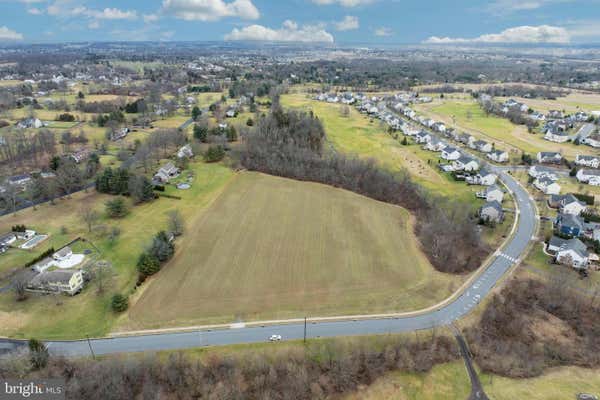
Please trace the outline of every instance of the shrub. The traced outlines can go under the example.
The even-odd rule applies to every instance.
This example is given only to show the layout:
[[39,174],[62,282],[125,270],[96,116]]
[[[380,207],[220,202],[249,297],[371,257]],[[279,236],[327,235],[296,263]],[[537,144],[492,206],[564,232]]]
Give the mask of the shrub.
[[156,274],[160,269],[160,262],[157,257],[147,252],[143,252],[140,256],[137,263],[137,268],[139,272],[142,276],[150,276]]
[[128,298],[125,296],[121,294],[114,294],[111,300],[111,307],[114,312],[119,313],[124,312],[128,307]]
[[128,209],[124,199],[119,197],[112,200],[110,200],[105,203],[106,211],[107,215],[111,218],[122,218],[128,214]]
[[223,146],[221,145],[217,145],[215,146],[210,146],[204,155],[204,160],[209,163],[221,161],[224,157],[225,155],[225,151]]

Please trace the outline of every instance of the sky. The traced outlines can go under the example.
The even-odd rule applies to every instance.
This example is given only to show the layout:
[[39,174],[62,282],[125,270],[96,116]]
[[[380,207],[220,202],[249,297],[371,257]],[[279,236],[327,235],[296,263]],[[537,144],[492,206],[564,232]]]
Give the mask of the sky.
[[600,0],[492,0],[486,1],[464,0],[142,0],[0,0],[0,43],[34,43],[100,41],[218,41],[225,40],[353,44],[408,44],[521,43],[600,44]]

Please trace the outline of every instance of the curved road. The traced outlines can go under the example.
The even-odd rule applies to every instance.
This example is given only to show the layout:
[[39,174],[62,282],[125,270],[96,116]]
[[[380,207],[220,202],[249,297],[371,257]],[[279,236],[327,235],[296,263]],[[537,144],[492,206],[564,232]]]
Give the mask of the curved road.
[[[537,219],[535,203],[524,188],[502,169],[494,168],[513,195],[518,206],[518,222],[516,230],[510,240],[494,254],[485,271],[465,289],[461,295],[441,308],[420,315],[392,318],[394,317],[339,321],[309,322],[307,326],[307,338],[383,334],[422,330],[447,325],[467,314],[491,291],[494,286],[525,253],[528,245],[536,231]],[[304,338],[304,323],[291,323],[278,325],[245,327],[227,329],[164,333],[73,341],[47,341],[50,353],[71,356],[99,355],[126,352],[172,350],[208,346],[263,342],[272,334],[280,334],[286,340],[296,340]],[[23,342],[11,341],[13,347]],[[3,342],[4,346],[11,346],[8,342]]]

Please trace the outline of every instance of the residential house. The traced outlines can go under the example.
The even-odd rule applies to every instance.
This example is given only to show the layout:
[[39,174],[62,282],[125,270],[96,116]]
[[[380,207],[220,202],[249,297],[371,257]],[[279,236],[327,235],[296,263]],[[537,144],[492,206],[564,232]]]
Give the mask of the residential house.
[[180,171],[173,163],[169,162],[158,170],[158,172],[154,175],[154,179],[159,182],[168,183],[172,178],[176,178],[179,175]]
[[548,129],[545,134],[544,139],[550,141],[558,143],[563,143],[568,141],[570,137],[568,133],[562,130],[555,129],[551,128],[553,129]]
[[537,161],[540,163],[545,163],[560,164],[562,160],[562,156],[560,153],[556,152],[538,152],[537,155]]
[[431,139],[432,137],[428,132],[424,131],[420,131],[415,137],[416,142],[421,144],[428,143]]
[[587,208],[587,204],[583,202],[578,199],[572,194],[568,194],[564,195],[552,195],[548,201],[549,207],[559,209],[562,214],[580,215]]
[[456,160],[454,160],[452,164],[455,171],[475,171],[479,169],[479,163],[474,159],[468,156],[463,155]]
[[502,189],[497,185],[493,184],[495,185],[488,186],[483,193],[483,196],[479,196],[485,198],[486,202],[498,201],[496,202],[502,203],[503,201],[504,193]]
[[492,144],[487,142],[483,140],[477,140],[473,142],[472,148],[484,153],[488,153],[492,152],[493,148]]
[[55,261],[63,261],[68,259],[74,254],[69,246],[66,246],[53,254],[52,257]]
[[556,195],[560,193],[561,188],[560,185],[553,180],[545,176],[541,176],[543,177],[537,178],[534,182],[534,186],[539,190],[546,194]]
[[14,243],[17,239],[16,234],[12,232],[11,232],[1,235],[0,236],[0,246],[8,247],[9,246]]
[[497,175],[489,172],[485,169],[481,169],[476,175],[470,176],[466,178],[466,182],[473,185],[477,185],[490,186],[495,184],[497,180]]
[[558,110],[550,110],[547,114],[547,118],[550,119],[562,119],[564,116],[562,112]]
[[19,186],[23,188],[31,182],[31,176],[28,174],[22,174],[18,175],[12,176],[7,179],[7,183],[12,186]]
[[588,145],[595,148],[600,148],[600,132],[596,132],[591,134],[584,139],[583,142]]
[[177,153],[177,157],[181,159],[184,158],[193,158],[194,156],[192,149],[190,144],[186,144],[186,145],[180,148]]
[[558,214],[558,215],[555,221],[555,226],[558,232],[562,234],[567,236],[576,237],[583,233],[585,221],[580,217],[576,215],[568,214]]
[[502,206],[499,202],[494,200],[495,201],[490,201],[485,203],[479,210],[479,215],[482,220],[489,222],[493,222],[498,223],[502,222],[504,218],[504,214]]
[[587,155],[577,155],[575,160],[575,164],[592,168],[596,168],[600,167],[600,158],[599,156]]
[[499,150],[495,150],[487,154],[487,157],[493,161],[500,163],[508,162],[509,158],[509,154],[505,151]]
[[443,141],[436,137],[431,137],[430,141],[429,142],[425,144],[423,148],[430,151],[436,151],[434,152],[442,151],[446,146],[447,148],[447,144],[443,142]]
[[589,260],[589,253],[585,244],[581,240],[574,238],[564,242],[556,253],[556,261],[561,264],[569,266],[580,270],[584,270],[588,268]]
[[577,172],[576,177],[578,181],[582,183],[586,183],[595,186],[600,186],[600,170],[582,169]]
[[44,124],[40,119],[32,117],[30,117],[22,120],[17,123],[17,127],[24,129],[29,129],[33,128],[36,129],[40,128],[44,126]]
[[78,151],[69,155],[69,157],[75,161],[78,164],[87,159],[90,155],[90,151],[86,149],[82,149]]
[[110,131],[110,140],[112,141],[116,141],[120,140],[124,138],[130,133],[130,129],[126,127]]
[[433,124],[431,128],[436,131],[442,133],[444,133],[446,130],[446,125],[440,122],[437,122]]
[[49,293],[64,293],[72,296],[80,292],[84,285],[83,274],[81,270],[67,269],[69,270],[63,270],[45,271],[38,274],[31,279],[27,286],[28,290],[35,291],[39,291]]
[[534,178],[547,177],[555,181],[558,180],[558,174],[553,170],[549,168],[542,166],[538,165],[534,165],[529,168],[528,172],[529,176],[533,177]]
[[467,133],[463,133],[458,135],[458,141],[461,143],[466,145],[470,147],[475,141],[475,138],[471,135]]
[[453,161],[459,159],[461,156],[461,152],[460,154],[459,150],[454,147],[450,146],[447,146],[442,150],[441,157],[442,158],[446,160]]

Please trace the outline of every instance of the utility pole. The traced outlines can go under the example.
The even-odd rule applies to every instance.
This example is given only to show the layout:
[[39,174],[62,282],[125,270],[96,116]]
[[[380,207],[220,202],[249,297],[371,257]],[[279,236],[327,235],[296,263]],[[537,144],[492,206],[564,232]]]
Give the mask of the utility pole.
[[304,320],[304,343],[306,343],[307,329],[307,317],[305,317]]
[[90,350],[91,353],[94,360],[95,360],[95,354],[92,348],[91,343],[89,336],[90,335],[86,335],[87,340]]

